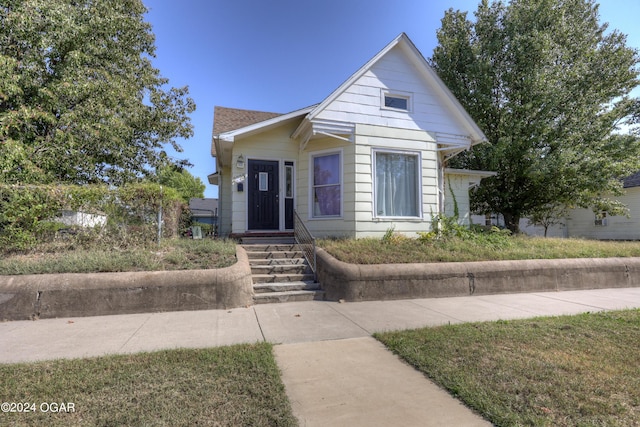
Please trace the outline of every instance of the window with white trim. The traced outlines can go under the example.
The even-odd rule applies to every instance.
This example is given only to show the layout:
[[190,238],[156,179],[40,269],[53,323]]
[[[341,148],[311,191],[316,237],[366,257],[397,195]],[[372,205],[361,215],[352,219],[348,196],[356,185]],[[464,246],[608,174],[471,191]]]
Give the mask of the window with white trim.
[[[293,179],[294,173],[293,164],[285,164],[285,197],[288,198],[293,198]],[[289,163],[291,162],[286,162]]]
[[337,217],[341,217],[342,202],[341,198],[342,188],[341,154],[337,152],[332,153],[312,155],[311,160],[312,172],[311,176],[312,210],[312,215],[314,218]]
[[411,94],[403,92],[394,92],[386,90],[382,90],[381,101],[381,108],[390,110],[403,111],[407,112],[412,110],[411,105]]
[[595,214],[595,226],[607,226],[608,224],[607,215],[607,211],[603,211]]
[[375,171],[374,188],[374,208],[376,217],[407,217],[416,218],[420,217],[421,162],[419,153],[409,152],[401,152],[373,150]]

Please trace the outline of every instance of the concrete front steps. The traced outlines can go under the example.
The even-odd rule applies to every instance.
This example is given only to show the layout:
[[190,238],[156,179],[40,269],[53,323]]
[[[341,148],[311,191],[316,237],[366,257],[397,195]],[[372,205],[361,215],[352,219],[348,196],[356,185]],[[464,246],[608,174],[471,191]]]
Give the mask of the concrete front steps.
[[302,252],[297,249],[295,243],[289,242],[263,243],[256,243],[256,239],[252,239],[250,244],[246,244],[243,239],[243,247],[247,253],[252,273],[255,304],[266,303],[295,301],[324,300],[324,294],[318,283],[314,282],[314,275]]

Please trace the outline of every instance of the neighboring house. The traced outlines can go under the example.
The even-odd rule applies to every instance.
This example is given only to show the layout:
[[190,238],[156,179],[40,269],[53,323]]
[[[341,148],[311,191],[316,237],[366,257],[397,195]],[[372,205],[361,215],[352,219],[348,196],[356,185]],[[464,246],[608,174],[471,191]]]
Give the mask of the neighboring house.
[[446,169],[446,159],[487,140],[484,135],[405,34],[401,34],[319,104],[286,114],[280,114],[215,107],[212,153],[216,160],[216,172],[208,176],[210,184],[219,185],[219,235],[243,235],[254,232],[271,233],[292,231],[294,209],[315,237],[338,236],[352,237],[381,236],[392,227],[398,232],[415,237],[417,231],[429,231],[432,216],[442,212],[453,215],[453,191],[462,223],[469,223],[469,188],[491,172]]
[[575,209],[570,212],[566,220],[568,236],[604,240],[640,240],[640,172],[639,172],[623,180],[624,195],[614,197],[628,207],[629,211],[629,216],[610,216],[605,212],[594,213],[593,209]]
[[[474,224],[488,226],[496,226],[500,228],[506,228],[505,222],[503,216],[499,214],[487,214],[487,215],[471,214],[471,222]],[[526,235],[543,237],[545,232],[543,226],[533,225],[528,218],[521,218],[519,222],[519,230]],[[568,219],[564,218],[561,219],[559,224],[549,226],[547,233],[547,237],[551,237],[564,238],[568,237],[566,224]]]
[[212,225],[216,225],[218,220],[218,199],[210,198],[191,198],[189,201],[189,208],[193,221]]
[[[560,224],[549,227],[547,237],[559,237],[564,238],[571,237],[601,240],[640,240],[640,172],[623,179],[624,194],[614,198],[626,205],[629,211],[627,216],[611,216],[606,212],[595,212],[591,209],[578,208],[570,210],[566,218],[561,219]],[[473,224],[494,225],[504,228],[504,220],[498,213],[491,215],[472,215],[471,220]],[[530,224],[528,219],[524,218],[520,220],[520,229],[523,233],[534,236],[544,236],[544,228],[540,226],[534,226]]]

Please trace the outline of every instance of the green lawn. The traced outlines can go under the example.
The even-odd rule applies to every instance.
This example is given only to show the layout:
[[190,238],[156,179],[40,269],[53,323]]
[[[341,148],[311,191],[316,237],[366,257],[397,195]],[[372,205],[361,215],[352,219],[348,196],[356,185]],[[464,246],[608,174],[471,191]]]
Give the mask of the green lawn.
[[[341,261],[358,264],[415,263],[525,259],[590,258],[613,257],[640,257],[640,242],[620,242],[573,239],[547,239],[522,236],[486,235],[479,234],[479,238],[469,240],[454,238],[425,242],[415,239],[395,237],[389,241],[378,239],[321,239],[317,244]],[[80,273],[101,272],[168,270],[222,268],[235,264],[235,242],[230,240],[215,240],[167,239],[160,245],[118,248],[95,245],[84,246],[63,244],[43,244],[32,250],[21,253],[0,251],[0,275],[56,273],[76,272]]]
[[[0,365],[0,402],[35,403],[35,413],[0,413],[0,425],[25,426],[186,426],[202,425],[217,426],[293,426],[298,424],[292,414],[269,343],[198,350],[175,350],[131,355],[23,364]],[[42,411],[52,408],[47,403],[65,403],[65,412],[54,413]]]
[[640,426],[640,309],[557,317],[454,325],[408,331],[377,334],[377,338],[412,365],[496,425],[505,426]]
[[599,241],[580,239],[539,238],[523,236],[479,235],[477,239],[466,240],[455,238],[423,242],[416,239],[402,238],[395,238],[390,241],[370,238],[358,239],[325,239],[318,242],[319,246],[341,261],[357,264],[416,263],[535,259],[586,258],[621,257],[640,257],[640,242],[634,241]]
[[[464,324],[376,334],[377,338],[412,365],[497,426],[637,426],[640,422],[640,309],[569,316]],[[32,404],[30,413],[0,413],[0,425],[51,425],[55,426],[142,425],[288,426],[296,424],[272,352],[272,344],[261,343],[200,350],[171,350],[149,353],[22,364],[0,365],[0,401]],[[42,404],[64,404],[66,411],[44,413]]]

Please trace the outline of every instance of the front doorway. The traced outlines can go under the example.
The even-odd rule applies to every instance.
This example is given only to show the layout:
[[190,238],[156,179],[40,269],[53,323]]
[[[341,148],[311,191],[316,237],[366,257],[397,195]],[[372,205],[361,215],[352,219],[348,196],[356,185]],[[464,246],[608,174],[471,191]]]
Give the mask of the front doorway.
[[280,225],[279,208],[279,161],[253,160],[248,160],[248,228],[250,230],[279,230]]

